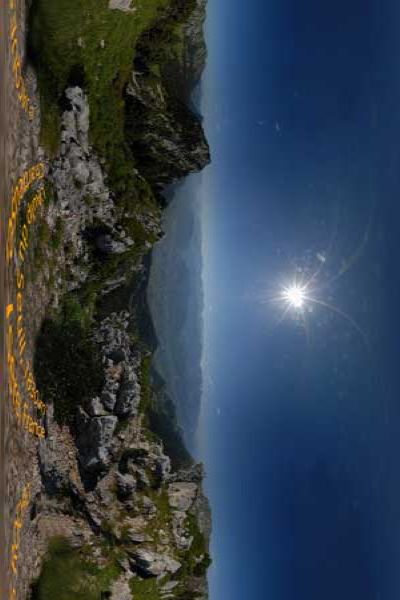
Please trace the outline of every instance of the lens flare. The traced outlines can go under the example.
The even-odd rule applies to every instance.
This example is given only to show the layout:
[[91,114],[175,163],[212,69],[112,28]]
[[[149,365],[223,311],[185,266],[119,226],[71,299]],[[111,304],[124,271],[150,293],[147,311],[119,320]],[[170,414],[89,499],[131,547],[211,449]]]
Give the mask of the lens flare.
[[306,286],[295,283],[287,287],[284,287],[282,294],[282,299],[286,302],[289,307],[299,310],[303,308],[304,304],[307,299],[306,290]]
[[301,322],[306,330],[308,330],[308,322],[309,315],[312,311],[311,305],[317,305],[324,308],[346,320],[361,337],[368,350],[370,350],[370,346],[368,338],[365,333],[355,320],[345,312],[334,305],[316,297],[318,293],[324,286],[319,287],[310,285],[315,277],[313,276],[304,283],[294,280],[291,284],[281,287],[281,293],[273,299],[285,307],[276,325],[282,323],[291,312],[296,322]]
[[[360,337],[369,353],[371,353],[371,347],[368,337],[362,328],[354,318],[336,305],[332,300],[333,285],[353,268],[361,258],[367,245],[372,224],[374,207],[371,207],[368,223],[358,244],[348,257],[344,259],[339,255],[341,265],[338,269],[335,247],[339,231],[339,214],[336,220],[327,247],[309,248],[298,258],[291,257],[279,247],[276,253],[280,258],[285,257],[290,262],[292,274],[286,273],[287,278],[278,280],[270,291],[263,289],[260,298],[261,304],[274,304],[278,311],[274,324],[274,328],[288,320],[303,327],[308,340],[312,322],[319,318],[320,310],[325,310],[347,322]],[[320,319],[318,328],[324,323]]]

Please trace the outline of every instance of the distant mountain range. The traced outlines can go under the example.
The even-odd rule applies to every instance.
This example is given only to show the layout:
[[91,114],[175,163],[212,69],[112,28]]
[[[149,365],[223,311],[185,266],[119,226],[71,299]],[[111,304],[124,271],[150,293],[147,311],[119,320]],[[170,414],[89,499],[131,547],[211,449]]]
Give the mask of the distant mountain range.
[[152,265],[148,293],[148,299],[154,322],[159,345],[154,357],[153,366],[166,382],[166,391],[175,403],[179,423],[183,429],[186,443],[192,447],[199,414],[202,388],[202,379],[201,366],[203,325],[202,321],[203,307],[201,234],[200,214],[197,193],[201,176],[197,174],[175,190],[175,197],[166,212],[164,223],[165,237],[153,248]]

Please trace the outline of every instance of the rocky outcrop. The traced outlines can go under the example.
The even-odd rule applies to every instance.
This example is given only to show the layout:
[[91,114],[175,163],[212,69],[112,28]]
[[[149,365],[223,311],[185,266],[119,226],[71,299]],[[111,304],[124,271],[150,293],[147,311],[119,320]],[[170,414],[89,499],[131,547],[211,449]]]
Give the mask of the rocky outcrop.
[[158,554],[147,549],[140,549],[131,553],[130,561],[134,568],[145,577],[162,577],[168,574],[175,574],[181,567],[181,563],[180,563],[169,556],[164,554]]
[[196,6],[189,18],[183,27],[184,39],[183,62],[185,73],[188,79],[188,87],[191,91],[199,82],[205,66],[207,57],[207,48],[203,31],[206,13],[207,0],[196,0]]
[[140,473],[141,469],[145,467],[150,469],[153,473],[159,477],[160,481],[164,481],[168,479],[171,467],[169,457],[165,456],[157,442],[152,442],[146,440],[130,448],[128,446],[125,450],[120,463],[121,469],[127,472],[136,473]]
[[101,403],[106,410],[113,413],[122,419],[134,416],[138,411],[141,391],[137,375],[137,370],[140,364],[140,356],[132,350],[129,335],[127,331],[129,324],[129,314],[126,310],[119,314],[113,313],[102,321],[94,336],[95,342],[100,345],[105,369],[105,383],[100,398]]
[[130,417],[137,413],[140,401],[140,386],[138,382],[137,376],[133,368],[127,368],[124,372],[118,393],[114,410],[117,415],[122,418]]
[[[89,141],[90,110],[87,97],[81,88],[75,86],[65,90],[64,110],[61,120],[61,137],[60,154],[49,165],[48,180],[52,186],[54,201],[49,204],[46,214],[46,223],[55,236],[59,224],[62,224],[63,251],[58,253],[58,277],[53,286],[53,305],[57,307],[61,290],[71,291],[80,287],[90,278],[93,267],[93,249],[97,249],[100,255],[123,254],[129,252],[135,243],[121,225],[118,210],[112,193],[106,183],[106,176],[100,161],[91,148]],[[129,276],[129,270],[119,274],[113,272],[113,277],[103,282],[104,294],[123,285]],[[157,230],[160,226],[153,222],[150,226]]]
[[[62,211],[63,216],[67,218],[72,214],[78,213],[82,223],[98,217],[101,221],[115,223],[115,209],[109,189],[106,185],[104,173],[99,161],[89,146],[89,121],[90,113],[87,98],[82,89],[78,87],[66,88],[65,95],[65,108],[61,120],[61,138],[60,155],[51,163],[50,176],[54,184],[57,194],[57,201]],[[95,206],[86,209],[84,198],[91,197],[95,202]]]
[[134,74],[127,89],[127,120],[131,123],[139,115],[140,119],[127,135],[134,153],[138,158],[140,166],[146,177],[154,186],[163,186],[177,181],[192,172],[202,170],[210,161],[209,148],[200,121],[183,102],[165,90],[161,81],[157,82],[144,76],[140,77]]
[[189,482],[179,482],[168,485],[168,494],[170,506],[175,510],[183,512],[188,511],[192,506],[197,493],[198,488],[197,484]]
[[132,593],[128,582],[125,575],[120,576],[112,585],[110,592],[111,593],[110,600],[132,600]]
[[79,460],[83,474],[98,475],[104,474],[111,463],[112,458],[119,446],[114,439],[115,430],[119,421],[137,415],[140,399],[140,388],[136,371],[141,362],[138,354],[132,351],[127,329],[129,322],[129,313],[123,311],[119,313],[113,313],[102,321],[92,337],[100,348],[105,375],[103,388],[100,397],[91,398],[85,407],[79,407],[76,422],[76,440],[79,453]]
[[116,475],[116,481],[119,498],[126,498],[131,497],[133,493],[136,489],[136,481],[134,477],[130,474],[123,474],[118,472]]
[[113,10],[119,10],[125,12],[135,12],[137,8],[133,6],[133,4],[132,0],[109,0],[109,8]]
[[77,443],[79,450],[79,458],[82,469],[90,473],[98,473],[103,471],[110,465],[112,457],[111,450],[111,445],[118,420],[116,416],[109,416],[91,417],[80,408],[78,413],[77,422]]
[[[139,43],[139,49],[131,79],[126,91],[126,137],[138,162],[140,170],[154,187],[161,187],[177,181],[192,172],[202,170],[210,161],[210,153],[199,115],[191,109],[191,93],[198,82],[205,66],[206,52],[203,31],[206,0],[196,0],[191,11],[187,7],[188,19],[180,22],[179,14],[184,11],[179,8],[171,9],[170,23],[163,24],[164,28],[170,28],[169,37],[179,36],[179,50],[172,57],[168,41],[164,52],[158,48],[156,55],[152,53],[153,48],[150,41],[159,38],[163,40],[163,29],[157,27]],[[159,41],[161,46],[165,41]]]
[[[51,515],[58,511],[70,513],[85,519],[93,533],[92,544],[98,535],[114,539],[125,554],[124,573],[110,589],[111,594],[128,593],[129,581],[134,577],[159,579],[167,575],[174,576],[175,585],[161,593],[161,597],[172,598],[188,589],[193,599],[206,599],[207,584],[204,575],[197,572],[208,559],[209,532],[200,527],[201,514],[199,500],[202,496],[203,467],[195,465],[174,472],[161,440],[149,435],[138,406],[142,389],[138,382],[138,371],[143,359],[140,352],[133,346],[129,333],[129,312],[112,313],[99,322],[93,332],[93,339],[100,349],[105,376],[102,394],[89,399],[84,406],[78,406],[76,421],[72,434],[65,427],[60,430],[55,422],[51,405],[46,418],[49,436],[42,444],[39,452],[41,475],[47,499],[43,505],[47,514]],[[134,381],[137,395],[133,410],[122,414],[118,405],[125,382]],[[195,571],[181,579],[182,564],[196,547],[195,553],[190,560]],[[79,539],[74,537],[71,542],[79,546]]]

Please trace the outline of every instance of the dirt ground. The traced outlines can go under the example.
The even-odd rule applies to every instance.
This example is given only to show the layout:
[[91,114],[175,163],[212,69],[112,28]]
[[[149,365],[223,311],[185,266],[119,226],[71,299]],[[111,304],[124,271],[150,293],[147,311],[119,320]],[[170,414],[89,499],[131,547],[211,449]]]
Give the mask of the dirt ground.
[[[27,170],[38,161],[38,136],[39,120],[34,75],[25,68],[26,6],[25,0],[8,0],[0,4],[0,28],[1,95],[0,112],[1,140],[0,160],[1,174],[0,178],[1,192],[0,234],[1,238],[0,277],[1,278],[0,297],[2,321],[0,331],[1,398],[0,453],[0,500],[1,504],[0,555],[0,598],[21,600],[26,598],[27,580],[36,560],[28,546],[31,526],[30,509],[37,486],[37,447],[39,440],[17,422],[9,389],[10,374],[8,368],[7,353],[11,352],[17,357],[15,371],[23,403],[27,394],[21,364],[17,356],[16,321],[17,311],[16,273],[22,266],[17,254],[7,263],[5,250],[13,189]],[[25,290],[26,301],[23,307],[26,342],[25,357],[31,360],[34,342],[34,321],[30,317],[31,312],[36,312],[35,290]],[[10,323],[13,323],[14,337],[11,349],[7,341]],[[24,88],[29,99],[29,111],[21,93]],[[14,312],[7,316],[10,306],[14,307]]]

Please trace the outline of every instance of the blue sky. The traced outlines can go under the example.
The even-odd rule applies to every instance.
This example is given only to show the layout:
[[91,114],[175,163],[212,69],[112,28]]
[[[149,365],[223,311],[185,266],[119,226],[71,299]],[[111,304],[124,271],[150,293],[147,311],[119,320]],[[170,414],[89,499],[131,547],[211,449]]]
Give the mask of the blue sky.
[[[398,402],[398,358],[400,287],[398,256],[400,177],[400,82],[398,29],[400,6],[394,1],[355,0],[327,4],[315,1],[261,0],[221,2],[209,0],[208,34],[209,62],[204,83],[204,114],[213,160],[203,177],[207,335],[206,376],[211,382],[206,395],[200,432],[214,516],[213,554],[215,562],[211,575],[211,600],[321,600],[392,600],[400,594],[398,563],[400,552],[400,408]],[[292,312],[277,326],[282,306],[269,300],[301,270],[304,275],[317,271],[315,299],[334,305],[336,312],[316,304],[308,306],[304,325]]]

